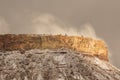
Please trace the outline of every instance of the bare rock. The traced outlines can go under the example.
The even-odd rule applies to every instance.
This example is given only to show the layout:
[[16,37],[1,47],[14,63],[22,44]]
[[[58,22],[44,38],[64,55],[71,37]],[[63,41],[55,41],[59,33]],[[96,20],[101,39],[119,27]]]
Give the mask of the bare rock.
[[95,40],[91,38],[80,36],[68,36],[64,35],[66,36],[60,35],[43,35],[27,34],[21,34],[17,35],[13,34],[7,34],[5,35],[0,35],[0,50],[9,51],[18,50],[23,51],[20,53],[24,53],[23,49],[24,50],[37,49],[56,49],[65,48],[80,52],[84,52],[89,55],[98,57],[98,58],[108,61],[108,50],[106,45],[104,41],[100,40]]

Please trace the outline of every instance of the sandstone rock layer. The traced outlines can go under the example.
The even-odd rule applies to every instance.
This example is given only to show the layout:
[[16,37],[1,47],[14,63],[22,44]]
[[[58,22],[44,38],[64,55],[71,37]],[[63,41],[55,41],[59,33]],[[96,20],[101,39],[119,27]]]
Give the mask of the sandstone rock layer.
[[0,35],[0,49],[3,51],[21,50],[40,49],[53,49],[66,48],[79,52],[83,52],[88,55],[95,56],[96,56],[101,59],[108,61],[108,50],[106,44],[105,45],[104,41],[100,40],[94,40],[94,39],[81,36],[68,36],[64,35],[66,36],[60,35],[45,35],[29,34],[21,34],[17,35],[13,34],[8,34],[4,35]]

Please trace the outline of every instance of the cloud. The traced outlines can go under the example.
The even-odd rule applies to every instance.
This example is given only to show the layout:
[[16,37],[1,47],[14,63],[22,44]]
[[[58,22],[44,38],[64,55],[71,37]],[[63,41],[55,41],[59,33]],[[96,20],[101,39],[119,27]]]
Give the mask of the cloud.
[[62,34],[65,35],[63,34],[72,35],[79,35],[75,29],[70,27],[70,25],[65,24],[61,22],[60,21],[60,20],[53,16],[49,14],[42,14],[38,16],[33,18],[32,21],[32,28],[33,26],[35,30],[34,33],[39,34],[53,34],[53,35],[58,34]]
[[9,33],[9,30],[8,25],[4,19],[0,17],[0,34],[5,34]]
[[[7,21],[6,23],[5,19],[0,17],[0,34],[14,33],[15,32],[23,33],[23,32],[27,34],[52,34],[54,35],[59,34],[73,36],[71,35],[76,36],[82,36],[80,35],[87,37],[89,37],[97,39],[99,38],[97,37],[95,32],[91,24],[90,23],[86,23],[82,25],[80,25],[80,28],[76,28],[75,26],[71,26],[71,24],[66,24],[68,23],[63,22],[56,17],[50,14],[36,14],[38,15],[34,14],[36,15],[32,14],[34,15],[30,16],[31,18],[28,19],[32,19],[27,21],[31,21],[29,22],[26,21],[26,23],[28,23],[29,26],[27,27],[26,28],[24,24],[22,25],[25,27],[20,27],[23,29],[15,28],[16,29],[12,28],[10,27],[12,26],[8,26]],[[19,24],[18,26],[20,26]]]
[[88,22],[80,26],[79,31],[78,28],[75,27],[70,25],[71,24],[66,24],[66,23],[61,21],[57,18],[50,14],[42,14],[38,16],[34,16],[32,19],[32,26],[34,29],[34,33],[37,34],[51,34],[55,35],[57,34],[61,34],[65,35],[66,34],[72,36],[70,35],[78,36],[82,36],[80,35],[87,37],[89,37],[97,39],[99,38],[97,37],[94,29],[90,23],[88,23]]
[[80,33],[82,36],[89,37],[96,39],[98,39],[98,38],[95,31],[93,27],[90,23],[85,23],[87,24],[81,25]]

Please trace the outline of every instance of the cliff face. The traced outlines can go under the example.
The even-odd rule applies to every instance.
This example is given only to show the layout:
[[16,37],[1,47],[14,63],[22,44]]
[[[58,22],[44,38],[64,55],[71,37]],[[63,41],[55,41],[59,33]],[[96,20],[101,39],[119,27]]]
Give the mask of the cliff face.
[[89,38],[88,38],[81,36],[72,36],[52,35],[34,35],[22,34],[20,35],[9,34],[5,35],[0,35],[0,80],[120,80],[120,70],[119,70],[113,66],[108,62],[108,50],[105,44],[102,40],[96,40]]
[[53,49],[66,48],[79,52],[83,52],[88,55],[95,56],[96,56],[101,59],[106,60],[108,60],[108,50],[105,44],[102,40],[96,40],[89,38],[88,38],[81,36],[77,37],[79,36],[70,36],[54,35],[40,35],[24,34],[16,35],[12,34],[8,34],[6,35],[0,35],[0,49],[4,51],[21,50],[39,49]]

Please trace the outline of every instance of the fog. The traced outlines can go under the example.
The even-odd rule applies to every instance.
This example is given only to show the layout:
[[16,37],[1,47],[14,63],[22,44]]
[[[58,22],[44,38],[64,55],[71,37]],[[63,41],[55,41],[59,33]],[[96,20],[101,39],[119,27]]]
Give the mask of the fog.
[[0,17],[0,34],[5,34],[9,33],[9,29],[8,25],[3,18]]

